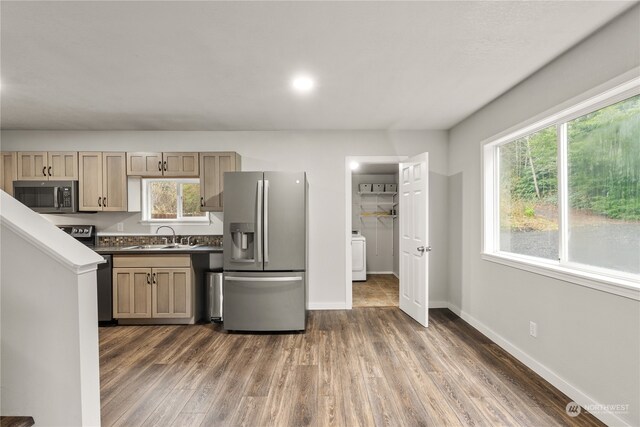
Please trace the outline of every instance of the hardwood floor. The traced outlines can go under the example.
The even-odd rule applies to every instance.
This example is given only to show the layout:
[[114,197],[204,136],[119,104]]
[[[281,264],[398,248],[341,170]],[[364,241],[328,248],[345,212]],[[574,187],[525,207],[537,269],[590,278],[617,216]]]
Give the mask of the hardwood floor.
[[375,426],[466,425],[471,426],[516,425],[543,426],[570,425],[599,426],[603,424],[585,411],[575,418],[568,417],[564,407],[571,400],[448,310],[430,310],[430,328],[424,329],[397,308],[361,308],[348,311],[315,311],[310,313],[306,334],[227,334],[215,325],[113,327],[100,329],[102,426]]
[[398,307],[399,303],[399,282],[397,277],[391,274],[367,274],[367,281],[354,281],[352,285],[352,307]]

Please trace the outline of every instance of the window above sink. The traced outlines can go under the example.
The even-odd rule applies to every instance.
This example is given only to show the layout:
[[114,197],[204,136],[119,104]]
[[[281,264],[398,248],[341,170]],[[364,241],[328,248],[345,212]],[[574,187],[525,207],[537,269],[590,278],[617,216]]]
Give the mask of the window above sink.
[[210,221],[208,213],[200,210],[200,179],[142,179],[142,221],[145,222],[170,224],[181,223],[209,225]]

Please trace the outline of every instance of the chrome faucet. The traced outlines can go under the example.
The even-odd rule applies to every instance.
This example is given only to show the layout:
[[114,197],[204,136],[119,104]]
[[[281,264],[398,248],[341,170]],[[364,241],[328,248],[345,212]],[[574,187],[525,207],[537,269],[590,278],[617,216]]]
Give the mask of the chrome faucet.
[[176,235],[175,231],[172,227],[168,226],[161,226],[156,229],[156,234],[158,234],[159,230],[163,228],[167,228],[171,230],[173,234],[173,237],[172,244],[176,245]]

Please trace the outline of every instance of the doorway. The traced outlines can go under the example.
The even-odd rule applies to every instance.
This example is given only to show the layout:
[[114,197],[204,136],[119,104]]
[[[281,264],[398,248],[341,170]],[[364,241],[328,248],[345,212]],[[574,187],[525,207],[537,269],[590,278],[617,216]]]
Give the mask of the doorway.
[[399,243],[398,216],[398,163],[362,163],[352,169],[352,283],[353,307],[379,307],[399,305],[399,268],[398,247]]
[[405,157],[360,157],[347,159],[347,177],[348,183],[347,190],[347,268],[348,272],[347,297],[348,307],[399,307],[399,215],[398,186],[399,164]]

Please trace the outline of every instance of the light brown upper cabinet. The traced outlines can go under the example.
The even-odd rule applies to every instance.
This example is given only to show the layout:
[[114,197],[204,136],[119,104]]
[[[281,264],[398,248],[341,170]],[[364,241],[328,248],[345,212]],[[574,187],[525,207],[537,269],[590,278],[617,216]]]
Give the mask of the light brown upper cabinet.
[[200,153],[200,173],[201,211],[223,211],[224,172],[228,172],[239,171],[241,167],[241,156],[234,152],[212,152],[208,153]]
[[48,180],[47,168],[48,164],[48,157],[47,152],[18,152],[17,159],[17,174],[18,180]]
[[180,177],[199,177],[199,162],[198,153],[188,152],[172,152],[168,153],[162,153],[163,159],[163,176]]
[[129,152],[126,154],[127,158],[127,175],[132,176],[163,176],[163,164],[162,153],[156,152]]
[[50,180],[78,180],[78,152],[48,152],[48,165],[47,169]]
[[199,177],[199,172],[198,153],[188,152],[166,152],[162,153],[152,152],[131,152],[127,154],[127,175],[132,176],[140,176],[149,177],[158,176],[181,177]]
[[127,211],[127,205],[126,154],[122,152],[79,152],[79,211]]
[[17,180],[78,180],[78,163],[77,152],[17,152]]
[[2,152],[0,155],[0,189],[1,189],[10,195],[13,195],[13,181],[17,180],[17,152]]

